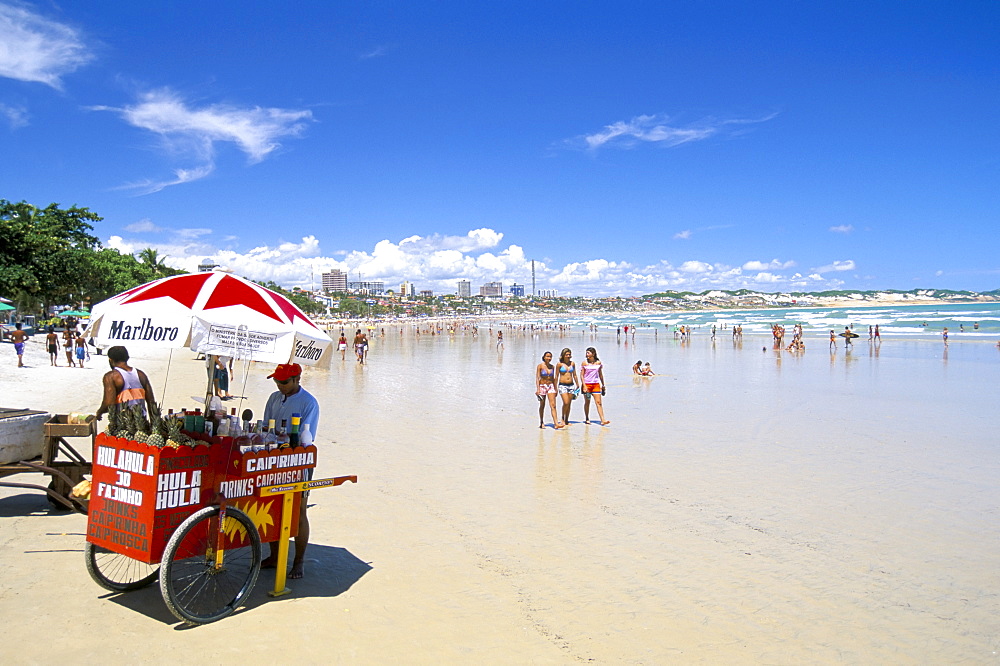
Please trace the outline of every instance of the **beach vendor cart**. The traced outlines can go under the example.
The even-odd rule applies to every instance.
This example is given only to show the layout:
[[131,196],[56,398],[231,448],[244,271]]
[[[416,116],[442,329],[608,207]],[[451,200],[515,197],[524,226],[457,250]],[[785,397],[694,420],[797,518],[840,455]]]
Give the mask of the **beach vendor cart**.
[[[316,466],[316,447],[311,445],[261,450],[233,437],[209,437],[181,427],[180,421],[153,414],[123,417],[96,437],[85,553],[87,570],[100,586],[120,592],[142,588],[158,579],[166,605],[177,618],[195,624],[216,621],[233,612],[252,590],[261,567],[261,541],[279,541],[287,553],[287,538],[295,536],[302,489],[338,485],[355,477],[308,481],[308,472]],[[130,348],[187,348],[206,354],[228,355],[238,360],[315,365],[327,358],[332,341],[286,298],[248,281],[220,271],[169,277],[143,285],[94,306],[88,332],[99,346],[126,345]],[[279,579],[283,586],[284,569],[279,567]]]
[[302,493],[289,493],[287,501],[280,494],[284,489],[340,485],[357,477],[307,481],[307,474],[318,462],[315,445],[242,452],[232,437],[196,438],[194,443],[162,447],[101,433],[97,437],[85,550],[86,566],[93,580],[106,589],[120,593],[141,588],[158,580],[165,603],[177,618],[194,625],[217,621],[234,612],[252,591],[261,569],[262,542],[295,537]]

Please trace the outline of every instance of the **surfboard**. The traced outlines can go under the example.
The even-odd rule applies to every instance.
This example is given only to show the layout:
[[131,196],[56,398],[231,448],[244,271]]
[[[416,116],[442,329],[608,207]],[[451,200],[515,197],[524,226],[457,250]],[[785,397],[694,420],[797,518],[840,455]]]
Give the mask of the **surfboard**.
[[857,334],[852,332],[844,332],[839,334],[841,337],[850,338],[856,338],[861,337]]

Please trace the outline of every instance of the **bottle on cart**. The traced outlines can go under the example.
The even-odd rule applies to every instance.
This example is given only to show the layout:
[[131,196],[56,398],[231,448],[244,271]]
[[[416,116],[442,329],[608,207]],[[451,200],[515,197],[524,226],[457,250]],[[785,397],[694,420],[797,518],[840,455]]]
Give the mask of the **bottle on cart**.
[[195,417],[194,412],[188,411],[185,407],[182,411],[183,417],[183,430],[190,432],[195,432]]
[[292,413],[291,424],[289,432],[289,437],[288,446],[293,448],[299,446],[300,442],[300,432],[301,418],[299,413]]
[[202,413],[200,408],[196,408],[194,416],[194,432],[199,433],[205,433],[205,417]]
[[271,450],[275,448],[277,443],[276,436],[276,432],[275,419],[269,419],[266,429],[266,433],[264,439],[264,445],[267,450]]
[[258,420],[255,425],[251,426],[250,440],[253,451],[257,451],[262,450],[264,446],[263,439],[263,421]]
[[278,428],[275,434],[276,444],[276,448],[284,448],[288,446],[289,442],[289,437],[287,427],[287,419],[282,419]]
[[307,422],[302,425],[302,430],[300,436],[300,446],[308,446],[313,443],[313,439],[309,423]]

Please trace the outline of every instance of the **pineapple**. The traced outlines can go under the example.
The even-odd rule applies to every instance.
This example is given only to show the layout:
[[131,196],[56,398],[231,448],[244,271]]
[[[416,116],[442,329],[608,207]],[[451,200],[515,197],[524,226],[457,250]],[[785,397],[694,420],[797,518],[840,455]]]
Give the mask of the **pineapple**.
[[112,404],[107,412],[108,416],[108,423],[104,433],[112,436],[116,436],[120,428],[120,408],[118,404]]
[[147,439],[147,443],[151,446],[162,448],[166,442],[167,427],[162,417],[161,405],[156,405],[150,412],[150,434]]
[[143,403],[135,404],[131,409],[133,413],[133,422],[135,425],[135,430],[133,436],[134,441],[145,444],[148,440],[150,433],[150,423],[145,414]]
[[177,449],[184,443],[187,438],[181,431],[181,422],[178,420],[172,420],[167,424],[168,436],[166,442],[166,446]]
[[118,408],[118,430],[115,434],[116,437],[127,439],[131,439],[135,428],[131,410],[119,405]]

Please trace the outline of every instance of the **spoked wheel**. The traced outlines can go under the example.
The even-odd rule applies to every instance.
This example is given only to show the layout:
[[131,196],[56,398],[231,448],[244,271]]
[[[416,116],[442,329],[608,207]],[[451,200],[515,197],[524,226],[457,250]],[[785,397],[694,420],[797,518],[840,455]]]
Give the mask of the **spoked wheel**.
[[163,597],[169,609],[178,618],[191,624],[205,624],[221,619],[232,613],[250,593],[259,574],[261,563],[261,544],[257,528],[246,514],[234,507],[227,507],[223,531],[229,534],[246,531],[247,545],[216,552],[218,540],[220,507],[208,506],[194,513],[181,524],[168,542],[163,556],[160,573],[160,584]]
[[103,547],[87,542],[85,546],[85,553],[87,569],[93,580],[105,589],[118,592],[134,590],[147,586],[156,579],[159,567],[155,565],[150,565],[124,555],[113,552]]

